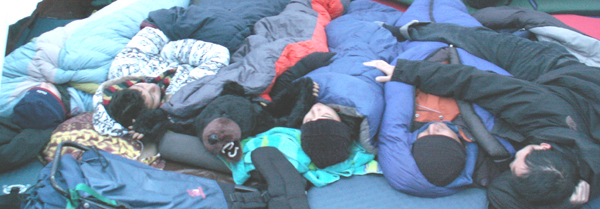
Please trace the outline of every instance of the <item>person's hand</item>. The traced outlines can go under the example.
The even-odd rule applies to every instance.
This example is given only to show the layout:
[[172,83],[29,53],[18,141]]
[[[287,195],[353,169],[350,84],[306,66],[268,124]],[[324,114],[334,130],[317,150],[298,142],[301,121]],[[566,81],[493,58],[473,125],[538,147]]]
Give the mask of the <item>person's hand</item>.
[[[133,126],[129,126],[128,129],[131,130],[127,133],[130,134],[132,137],[132,139],[139,140],[141,140],[144,136],[145,135],[134,131]],[[134,118],[132,123],[135,123],[135,119]]]
[[315,82],[313,80],[313,95],[316,97],[318,97],[319,87],[319,85]]
[[374,67],[379,70],[383,72],[387,76],[379,76],[374,79],[378,82],[386,82],[390,81],[395,68],[395,66],[393,66],[382,60],[373,60],[371,61],[366,62],[362,63],[366,66],[369,66]]
[[579,205],[588,202],[589,195],[590,191],[590,184],[583,180],[580,180],[571,197],[570,198],[570,202],[575,205]]

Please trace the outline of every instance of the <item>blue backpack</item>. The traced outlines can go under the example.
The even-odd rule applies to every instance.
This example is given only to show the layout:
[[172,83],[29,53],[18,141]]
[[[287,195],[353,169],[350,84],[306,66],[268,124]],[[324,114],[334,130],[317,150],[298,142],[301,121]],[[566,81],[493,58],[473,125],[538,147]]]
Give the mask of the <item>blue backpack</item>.
[[[227,208],[227,203],[222,190],[216,181],[200,177],[178,173],[159,170],[138,162],[105,152],[92,147],[87,147],[71,142],[63,142],[57,148],[57,153],[53,162],[45,167],[40,174],[38,183],[33,187],[27,200],[22,204],[21,208]],[[75,159],[70,155],[60,156],[62,146],[71,146],[85,151],[79,159]]]

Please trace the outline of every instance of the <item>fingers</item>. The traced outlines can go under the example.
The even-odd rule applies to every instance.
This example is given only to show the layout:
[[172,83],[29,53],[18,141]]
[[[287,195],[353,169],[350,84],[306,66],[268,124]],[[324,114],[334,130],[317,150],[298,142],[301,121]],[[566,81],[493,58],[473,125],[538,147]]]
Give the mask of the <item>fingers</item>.
[[318,97],[319,87],[319,85],[315,82],[313,80],[313,96]]
[[391,80],[391,76],[379,76],[374,79],[378,82],[383,82],[381,83],[386,82],[387,82]]
[[[128,127],[128,129],[133,130],[133,125],[132,125]],[[132,124],[136,123],[135,122],[135,119],[132,119]],[[131,134],[131,131],[130,132]]]
[[139,133],[135,133],[132,135],[132,139],[138,140],[142,139],[144,135]]
[[382,60],[371,60],[373,61],[369,61],[362,63],[366,66],[368,66],[377,67],[379,65],[387,64],[388,63]]
[[143,138],[144,134],[138,133],[133,130],[132,130],[127,133],[132,136],[131,137],[131,138],[137,140],[139,140]]
[[386,74],[386,75],[390,76],[392,75],[395,68],[395,67],[382,60],[371,60],[373,61],[364,62],[363,65],[367,66],[374,67],[379,70]]
[[387,66],[391,66],[386,62],[382,60],[371,60],[373,61],[364,62],[363,64],[366,66],[374,67],[381,70],[382,69],[386,68]]
[[588,202],[589,194],[589,190],[590,186],[589,185],[586,181],[580,180],[579,184],[578,184],[570,198],[570,202],[573,204],[583,204],[587,202]]
[[587,202],[589,200],[590,186],[586,181],[580,181],[581,189],[581,197],[580,202],[581,200],[582,204]]

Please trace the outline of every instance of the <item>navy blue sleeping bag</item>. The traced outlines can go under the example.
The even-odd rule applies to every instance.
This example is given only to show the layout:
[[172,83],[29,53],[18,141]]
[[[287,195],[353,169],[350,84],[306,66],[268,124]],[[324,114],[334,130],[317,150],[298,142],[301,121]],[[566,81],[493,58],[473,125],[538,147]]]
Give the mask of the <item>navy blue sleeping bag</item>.
[[263,17],[268,17],[276,15],[280,13],[291,0],[259,0],[247,1],[243,0],[225,1],[203,0],[196,4],[191,5],[187,8],[179,7],[175,7],[168,9],[162,9],[150,12],[146,21],[159,27],[169,39],[176,40],[190,38],[218,44],[227,47],[231,53],[234,53],[240,46],[246,37],[250,36],[253,32],[254,24]]

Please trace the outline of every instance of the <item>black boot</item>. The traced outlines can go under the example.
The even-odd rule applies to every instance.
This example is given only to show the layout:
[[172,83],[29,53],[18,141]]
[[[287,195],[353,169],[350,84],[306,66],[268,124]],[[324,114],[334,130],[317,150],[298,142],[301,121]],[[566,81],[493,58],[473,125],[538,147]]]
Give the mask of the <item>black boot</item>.
[[257,170],[264,178],[267,182],[268,186],[267,192],[263,194],[267,203],[269,208],[278,209],[304,209],[309,208],[305,187],[307,182],[299,173],[297,170],[279,150],[273,147],[262,147],[252,151],[251,155],[252,161]]

